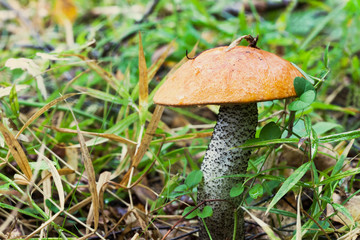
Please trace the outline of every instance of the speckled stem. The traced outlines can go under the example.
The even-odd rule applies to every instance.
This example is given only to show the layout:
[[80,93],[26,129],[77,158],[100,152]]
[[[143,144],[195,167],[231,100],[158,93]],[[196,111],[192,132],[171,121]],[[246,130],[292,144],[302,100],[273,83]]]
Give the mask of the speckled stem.
[[[241,197],[231,198],[229,194],[232,187],[243,180],[242,178],[233,177],[216,179],[215,178],[224,176],[244,173],[246,172],[250,155],[250,150],[244,150],[240,148],[233,148],[244,143],[246,140],[254,137],[258,120],[257,105],[256,103],[226,106],[221,106],[218,117],[218,121],[214,129],[213,135],[201,167],[204,175],[204,182],[199,188],[198,197],[198,201],[209,199],[225,199],[228,201],[223,201],[207,202],[214,210],[213,216],[205,219],[206,224],[211,234],[213,240],[233,239],[234,225],[234,210],[241,204]],[[243,215],[242,211],[237,211],[238,225],[235,239],[244,239],[243,227],[244,223]],[[200,236],[201,240],[209,239],[205,229],[201,223]]]

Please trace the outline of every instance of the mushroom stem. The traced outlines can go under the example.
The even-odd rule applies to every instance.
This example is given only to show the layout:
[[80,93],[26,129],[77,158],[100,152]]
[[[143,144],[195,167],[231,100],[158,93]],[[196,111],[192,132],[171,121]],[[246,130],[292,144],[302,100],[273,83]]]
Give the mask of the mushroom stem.
[[[235,211],[241,203],[241,196],[233,198],[229,195],[232,187],[239,183],[243,183],[243,178],[235,177],[223,177],[229,175],[242,174],[246,172],[250,155],[250,150],[241,149],[236,147],[255,136],[256,128],[258,120],[257,103],[248,103],[248,104],[221,106],[219,111],[218,120],[214,129],[214,132],[204,158],[201,168],[203,172],[204,180],[203,184],[200,186],[198,194],[199,202],[208,199],[224,199],[228,201],[207,202],[213,209],[213,216],[204,219],[213,239],[233,239]],[[238,221],[236,235],[236,239],[244,239],[243,227],[244,223],[242,210],[236,212]],[[200,239],[209,239],[204,226],[201,226],[200,233]]]

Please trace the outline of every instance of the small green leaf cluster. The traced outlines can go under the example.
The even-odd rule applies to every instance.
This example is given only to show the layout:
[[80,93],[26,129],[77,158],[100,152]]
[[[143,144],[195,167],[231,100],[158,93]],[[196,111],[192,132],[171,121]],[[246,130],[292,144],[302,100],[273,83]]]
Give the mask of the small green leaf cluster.
[[296,77],[294,80],[294,86],[297,96],[299,96],[299,99],[292,102],[289,106],[289,110],[292,111],[296,111],[303,110],[309,106],[315,101],[316,97],[316,92],[314,86],[308,81],[304,78],[300,77]]
[[[197,186],[201,183],[203,175],[202,171],[200,170],[195,170],[190,173],[189,173],[184,182],[185,183],[178,186],[174,189],[174,193],[171,195],[174,196],[189,195],[194,201],[196,204],[196,201],[193,195],[193,193],[197,192]],[[184,215],[186,219],[190,219],[193,218],[197,216],[201,218],[205,218],[211,216],[212,216],[213,212],[212,208],[209,206],[205,206],[201,211],[198,207],[190,206],[189,206],[185,208],[183,212],[183,217]]]
[[[263,186],[260,184],[255,184],[254,186],[250,188],[249,193],[249,194],[252,199],[256,199],[263,196],[264,192]],[[236,197],[242,194],[243,193],[245,188],[244,185],[240,184],[238,184],[231,188],[230,195],[230,197]]]
[[[170,195],[171,198],[175,198],[179,196],[185,195],[189,195],[196,204],[196,199],[193,195],[197,192],[197,188],[200,183],[201,183],[203,176],[203,174],[201,170],[195,170],[191,172],[190,172],[186,178],[183,184],[177,186]],[[197,207],[193,206],[189,206],[184,209],[182,216],[183,215],[186,219],[190,219],[196,217],[205,218],[211,216],[212,216],[213,212],[212,208],[210,206],[206,206],[201,210]]]
[[185,208],[183,212],[183,216],[187,216],[184,218],[189,219],[196,217],[204,218],[212,216],[213,212],[213,209],[209,206],[205,206],[201,211],[200,209],[193,206],[188,206],[190,207]]
[[195,170],[188,174],[183,184],[180,185],[175,188],[173,194],[170,196],[175,197],[188,194],[193,193],[194,188],[196,188],[201,181],[203,176],[203,173],[199,170]]

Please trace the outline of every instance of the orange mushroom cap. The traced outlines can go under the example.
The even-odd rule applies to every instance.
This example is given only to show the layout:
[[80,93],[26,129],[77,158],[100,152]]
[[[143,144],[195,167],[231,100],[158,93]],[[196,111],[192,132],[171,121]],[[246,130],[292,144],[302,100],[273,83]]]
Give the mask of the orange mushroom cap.
[[293,84],[294,78],[303,76],[291,63],[269,52],[252,47],[237,46],[229,50],[227,47],[218,47],[205,51],[194,59],[188,61],[184,64],[171,75],[159,89],[153,98],[156,104],[171,106],[184,106],[214,104],[216,105],[249,103],[256,102],[287,98],[296,96]]

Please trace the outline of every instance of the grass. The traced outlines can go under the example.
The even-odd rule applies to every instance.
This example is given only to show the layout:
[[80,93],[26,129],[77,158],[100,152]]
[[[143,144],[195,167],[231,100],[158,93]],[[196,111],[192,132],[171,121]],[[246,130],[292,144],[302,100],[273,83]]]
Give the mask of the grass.
[[[360,105],[359,39],[360,3],[354,0],[341,3],[337,1],[298,1],[272,10],[268,8],[261,10],[257,4],[251,2],[242,8],[236,8],[231,1],[152,1],[108,1],[75,1],[77,10],[76,19],[70,23],[75,44],[69,44],[66,39],[71,37],[66,24],[59,22],[50,14],[55,2],[20,1],[12,2],[0,1],[4,13],[0,29],[1,60],[0,65],[1,87],[9,87],[5,92],[1,90],[0,183],[0,234],[2,238],[86,238],[91,236],[101,238],[113,234],[129,239],[137,236],[152,239],[161,238],[180,217],[186,207],[196,205],[197,172],[209,140],[217,109],[213,106],[197,108],[166,108],[154,105],[152,99],[156,90],[181,60],[186,59],[185,50],[192,51],[189,56],[210,48],[228,44],[239,36],[247,34],[260,35],[258,46],[265,50],[273,52],[294,63],[310,76],[316,87],[316,99],[292,115],[279,113],[290,106],[283,101],[259,103],[260,120],[256,137],[266,137],[243,146],[254,148],[247,175],[247,183],[233,190],[246,192],[243,207],[253,214],[247,220],[260,227],[255,230],[249,226],[248,238],[267,233],[270,238],[290,236],[294,238],[300,234],[306,239],[337,239],[355,233],[358,220],[353,211],[358,197]],[[191,239],[187,234],[196,231],[197,224],[186,220],[181,224],[181,230],[167,239],[182,235]],[[275,122],[270,131],[281,131],[282,135],[275,138],[260,133],[271,122]],[[287,137],[287,129],[293,122],[293,135]],[[329,162],[325,169],[318,166],[324,159]],[[149,14],[145,14],[152,4],[156,7]],[[285,150],[284,143],[293,150]],[[17,59],[12,65],[10,59]]]

